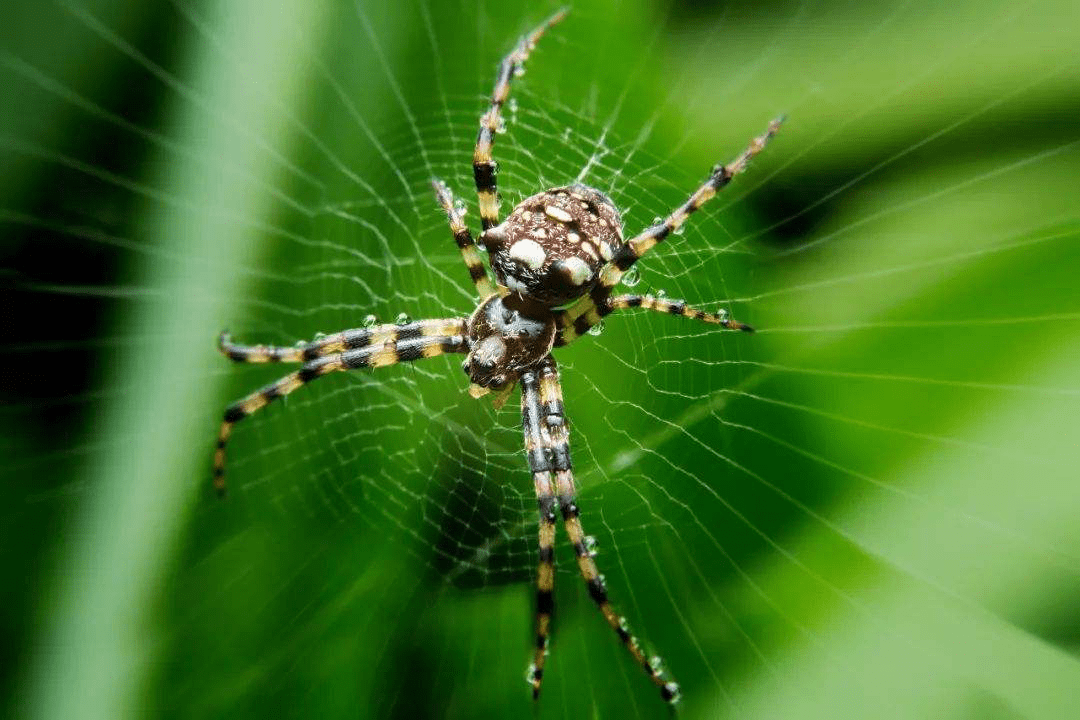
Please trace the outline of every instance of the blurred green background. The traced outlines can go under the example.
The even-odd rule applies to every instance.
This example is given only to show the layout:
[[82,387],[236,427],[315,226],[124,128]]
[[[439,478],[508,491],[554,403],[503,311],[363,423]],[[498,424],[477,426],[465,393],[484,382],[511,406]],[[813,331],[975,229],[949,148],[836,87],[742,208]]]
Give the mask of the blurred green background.
[[[472,308],[470,286],[427,182],[444,177],[478,222],[468,163],[497,60],[557,3],[77,1],[54,4],[10,0],[0,12],[0,223],[3,283],[0,538],[6,570],[0,589],[0,682],[4,712],[17,717],[663,717],[669,711],[610,635],[559,545],[555,636],[541,703],[533,709],[524,680],[531,645],[535,512],[516,408],[470,400],[455,358],[325,379],[237,427],[230,450],[230,499],[219,503],[209,490],[210,453],[223,406],[280,374],[282,369],[230,366],[213,348],[223,326],[242,341],[284,344],[380,318],[462,315]],[[634,288],[730,311],[760,331],[736,336],[674,318],[627,313],[609,318],[602,333],[560,351],[583,517],[614,602],[682,686],[681,717],[824,717],[1067,718],[1080,716],[1080,450],[1080,302],[1074,285],[1080,254],[1080,8],[1073,2],[894,3],[582,1],[534,52],[496,144],[504,211],[533,191],[579,178],[612,194],[631,233],[682,200],[715,162],[729,159],[780,112],[789,122],[751,169],[643,264]]]

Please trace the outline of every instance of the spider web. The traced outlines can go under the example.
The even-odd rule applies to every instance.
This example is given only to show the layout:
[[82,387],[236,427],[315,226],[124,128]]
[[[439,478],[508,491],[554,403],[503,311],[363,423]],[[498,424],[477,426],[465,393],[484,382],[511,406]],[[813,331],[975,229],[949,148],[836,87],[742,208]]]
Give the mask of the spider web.
[[[1080,537],[1076,532],[1080,319],[1074,279],[1080,236],[1075,196],[1080,147],[1077,10],[1056,2],[858,6],[807,0],[754,7],[600,2],[577,8],[541,42],[515,86],[495,148],[503,213],[535,190],[579,180],[611,194],[632,234],[669,210],[782,111],[790,120],[749,171],[639,265],[624,290],[666,295],[752,323],[754,337],[631,310],[611,316],[601,330],[558,352],[584,523],[614,603],[683,687],[685,717],[1075,715]],[[229,364],[214,356],[211,341],[222,324],[240,341],[287,344],[367,322],[467,315],[476,299],[428,182],[446,179],[479,229],[469,159],[498,58],[554,6],[346,3],[275,11],[177,0],[138,15],[105,1],[61,5],[40,48],[12,39],[0,59],[2,83],[43,115],[4,119],[3,221],[17,318],[6,344],[4,502],[11,574],[29,581],[4,588],[12,706],[42,716],[255,714],[514,717],[530,712],[523,678],[531,644],[536,515],[515,399],[502,410],[469,399],[457,357],[321,379],[237,426],[229,450],[230,500],[216,503],[209,491],[209,454],[222,407],[288,370]],[[539,716],[654,717],[662,705],[593,609],[566,547],[558,541],[555,636]]]

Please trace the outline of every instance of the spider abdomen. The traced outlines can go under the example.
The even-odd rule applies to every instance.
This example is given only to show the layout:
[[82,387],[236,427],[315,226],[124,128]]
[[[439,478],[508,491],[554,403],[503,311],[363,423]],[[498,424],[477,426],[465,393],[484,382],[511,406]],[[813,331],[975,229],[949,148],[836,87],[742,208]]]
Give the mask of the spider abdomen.
[[514,292],[546,305],[558,305],[582,296],[595,284],[600,269],[623,243],[621,217],[611,200],[599,190],[582,185],[572,185],[550,189],[527,198],[517,205],[504,222],[484,232],[479,240],[491,252],[491,263],[499,283]]

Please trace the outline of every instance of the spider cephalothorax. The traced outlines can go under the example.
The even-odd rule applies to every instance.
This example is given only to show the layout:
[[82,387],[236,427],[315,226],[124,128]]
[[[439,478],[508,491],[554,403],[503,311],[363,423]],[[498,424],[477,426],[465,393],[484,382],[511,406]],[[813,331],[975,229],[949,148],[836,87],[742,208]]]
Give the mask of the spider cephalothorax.
[[595,284],[600,269],[624,243],[621,217],[611,200],[599,190],[582,185],[572,185],[548,190],[529,197],[517,205],[504,222],[483,232],[478,241],[490,251],[491,264],[500,285],[542,305],[560,305],[582,296]]
[[476,385],[488,389],[501,389],[516,382],[524,370],[533,367],[549,353],[554,341],[556,330],[553,316],[537,317],[528,315],[519,307],[514,307],[510,297],[496,294],[481,303],[469,319],[466,327],[469,352],[461,367]]
[[680,206],[630,240],[624,242],[621,216],[612,201],[598,190],[577,184],[550,189],[523,200],[499,223],[495,164],[491,150],[511,83],[542,33],[565,15],[563,10],[524,38],[500,64],[490,106],[482,118],[472,163],[483,231],[479,241],[488,249],[497,284],[492,284],[472,236],[445,183],[432,181],[436,195],[481,301],[469,316],[372,326],[339,332],[293,347],[239,346],[223,332],[218,345],[227,358],[240,362],[297,362],[300,369],[232,404],[225,411],[214,460],[214,484],[224,496],[225,449],[234,425],[271,402],[330,372],[380,367],[453,353],[466,355],[462,367],[471,380],[470,393],[477,397],[494,390],[499,406],[519,382],[522,390],[521,411],[527,461],[532,473],[539,511],[539,528],[535,647],[528,677],[534,697],[538,697],[546,663],[553,607],[555,521],[557,506],[591,598],[626,649],[668,702],[678,700],[679,688],[661,669],[658,657],[648,658],[608,600],[606,586],[589,549],[579,516],[558,367],[551,350],[571,343],[611,313],[623,308],[642,308],[716,324],[727,329],[749,331],[749,327],[730,318],[726,311],[707,313],[681,302],[647,295],[611,295],[624,273],[652,248],[665,239],[739,173],[777,131],[780,121],[776,120],[731,163],[715,167],[704,183]]

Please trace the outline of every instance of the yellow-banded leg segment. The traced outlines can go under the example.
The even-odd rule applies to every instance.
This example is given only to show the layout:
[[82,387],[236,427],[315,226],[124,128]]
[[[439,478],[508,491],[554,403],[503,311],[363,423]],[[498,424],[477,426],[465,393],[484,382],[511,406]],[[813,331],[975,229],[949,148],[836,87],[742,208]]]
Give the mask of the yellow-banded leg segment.
[[226,408],[218,437],[214,460],[213,478],[215,487],[220,497],[225,495],[224,469],[226,456],[225,450],[234,425],[265,407],[274,400],[285,396],[310,382],[331,372],[355,369],[384,367],[398,363],[434,357],[447,353],[461,353],[466,351],[466,340],[461,334],[440,336],[418,337],[397,340],[391,339],[374,344],[316,358],[307,362],[298,370],[260,389]]
[[538,566],[536,590],[536,628],[534,656],[528,675],[534,699],[539,697],[548,649],[554,606],[553,590],[554,576],[554,544],[556,528],[555,499],[552,482],[552,460],[543,428],[546,420],[540,400],[538,375],[535,370],[525,372],[522,376],[522,419],[526,452],[533,477],[538,506],[539,520]]
[[446,184],[438,179],[433,179],[432,184],[437,199],[447,216],[452,234],[471,278],[481,298],[486,298],[495,293],[495,287],[488,277],[483,259],[478,250],[470,231],[464,222],[462,215],[454,205],[453,196]]
[[750,333],[755,332],[751,326],[733,319],[726,312],[716,313],[709,313],[689,305],[685,301],[660,298],[649,295],[630,294],[612,297],[594,311],[578,317],[568,334],[564,328],[556,334],[555,346],[561,346],[570,343],[565,337],[569,334],[572,339],[585,333],[594,325],[615,310],[631,308],[641,308],[676,316],[681,316],[707,323],[720,325],[726,329]]
[[515,75],[520,73],[536,43],[546,30],[563,19],[568,11],[563,8],[519,41],[516,47],[500,62],[489,108],[480,119],[480,126],[474,151],[473,168],[483,231],[499,224],[499,213],[496,176],[497,166],[492,155],[493,141],[501,123],[501,110],[509,95],[511,84]]
[[743,172],[752,158],[761,152],[779,129],[784,118],[777,118],[771,122],[763,134],[753,139],[746,149],[729,164],[716,166],[707,180],[684,203],[669,214],[662,222],[647,229],[617,249],[612,258],[600,270],[598,280],[588,296],[584,297],[564,312],[560,319],[560,326],[563,331],[563,344],[568,344],[581,334],[575,329],[579,318],[597,313],[627,270],[651,249],[664,240],[685,223],[689,216],[698,210],[721,190],[737,175]]
[[233,343],[230,335],[226,332],[220,333],[218,346],[221,353],[234,362],[259,364],[266,363],[297,362],[302,363],[328,355],[373,345],[380,345],[391,340],[396,341],[424,337],[443,337],[464,334],[466,318],[449,318],[416,321],[405,324],[382,324],[364,328],[350,329],[327,335],[316,340],[290,347],[259,345],[246,346]]
[[590,596],[635,661],[655,684],[666,701],[675,703],[679,698],[679,685],[663,676],[658,666],[645,655],[635,637],[631,634],[625,619],[617,614],[611,604],[581,523],[570,458],[569,439],[558,372],[554,359],[550,355],[539,369],[541,410],[550,446],[551,464],[554,470],[556,499],[562,515],[568,538],[574,549],[580,573],[586,583]]

